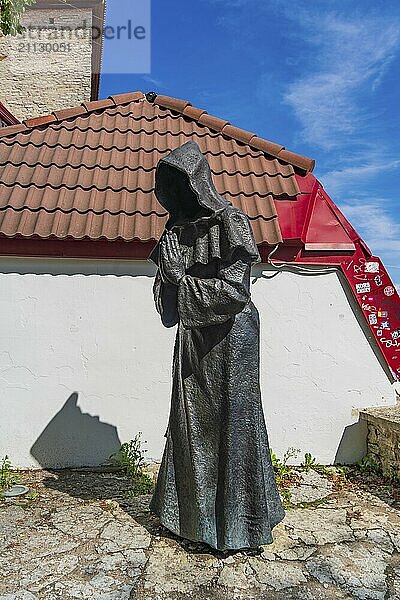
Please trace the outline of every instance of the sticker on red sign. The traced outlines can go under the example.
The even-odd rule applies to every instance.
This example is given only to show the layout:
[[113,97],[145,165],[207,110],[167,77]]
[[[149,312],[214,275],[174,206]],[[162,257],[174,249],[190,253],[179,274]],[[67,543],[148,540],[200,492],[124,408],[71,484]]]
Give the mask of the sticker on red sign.
[[400,300],[395,288],[384,266],[378,257],[371,257],[368,261],[359,248],[356,253],[343,268],[347,278],[351,285],[358,303],[362,309],[366,321],[386,360],[396,377],[400,380]]
[[384,294],[389,297],[394,295],[395,291],[393,286],[386,286],[383,291],[384,291]]
[[355,285],[357,293],[361,294],[362,293],[366,293],[371,291],[370,282],[365,282],[363,283],[359,283]]
[[379,273],[379,263],[377,262],[370,261],[365,263],[365,272],[370,273]]

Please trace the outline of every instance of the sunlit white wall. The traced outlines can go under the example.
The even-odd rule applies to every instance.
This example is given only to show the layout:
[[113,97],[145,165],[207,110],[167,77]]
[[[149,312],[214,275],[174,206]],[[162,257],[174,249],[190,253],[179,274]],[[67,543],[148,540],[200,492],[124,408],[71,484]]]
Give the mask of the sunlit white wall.
[[[77,466],[100,464],[121,442],[131,439],[140,430],[147,441],[148,457],[161,460],[170,402],[172,356],[175,330],[163,328],[153,305],[152,290],[154,270],[149,262],[137,261],[0,258],[0,457],[8,453],[14,465],[26,467],[45,466]],[[259,310],[261,321],[261,381],[265,415],[271,448],[281,457],[289,447],[300,448],[299,461],[308,450],[322,463],[351,462],[364,454],[364,432],[358,423],[357,408],[395,403],[394,393],[387,375],[366,338],[336,273],[309,276],[290,272],[275,272],[265,265],[255,267],[252,288],[253,300]]]

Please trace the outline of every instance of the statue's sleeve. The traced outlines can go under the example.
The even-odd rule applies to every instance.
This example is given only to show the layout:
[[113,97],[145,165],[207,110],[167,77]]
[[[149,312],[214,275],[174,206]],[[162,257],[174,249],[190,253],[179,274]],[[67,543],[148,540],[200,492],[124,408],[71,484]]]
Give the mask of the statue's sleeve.
[[251,261],[242,256],[230,264],[219,270],[217,277],[208,279],[185,275],[181,278],[177,290],[177,307],[179,319],[185,327],[196,328],[219,324],[224,322],[243,310],[250,299],[249,282],[251,265]]
[[158,268],[153,285],[153,295],[156,308],[161,317],[162,322],[165,327],[172,327],[177,324],[179,319],[177,309],[177,286],[167,282],[162,282],[160,271]]

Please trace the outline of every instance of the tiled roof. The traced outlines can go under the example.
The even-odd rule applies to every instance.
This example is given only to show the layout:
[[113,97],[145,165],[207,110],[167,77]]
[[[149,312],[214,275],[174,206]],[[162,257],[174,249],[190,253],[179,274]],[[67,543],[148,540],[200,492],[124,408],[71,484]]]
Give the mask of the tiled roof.
[[0,130],[0,235],[8,237],[21,236],[25,237],[124,240],[157,240],[162,232],[167,216],[154,195],[154,178],[156,165],[162,156],[191,139],[196,141],[209,161],[218,191],[250,216],[257,243],[274,244],[282,239],[273,198],[294,198],[299,192],[294,170],[303,174],[313,169],[314,161],[286,151],[283,147],[257,137],[180,100],[134,92],[60,111]]

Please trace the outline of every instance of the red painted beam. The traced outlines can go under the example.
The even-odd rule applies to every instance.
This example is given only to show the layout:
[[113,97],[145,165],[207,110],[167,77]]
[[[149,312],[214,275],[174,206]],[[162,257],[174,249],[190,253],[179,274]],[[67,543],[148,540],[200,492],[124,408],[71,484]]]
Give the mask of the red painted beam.
[[138,240],[127,242],[119,240],[115,241],[101,240],[96,241],[90,240],[80,240],[70,239],[62,240],[49,238],[45,239],[37,237],[27,238],[20,237],[8,238],[4,236],[0,236],[0,255],[5,256],[44,257],[103,259],[129,259],[134,260],[147,259],[156,242],[154,241],[146,242],[142,242]]
[[18,119],[0,102],[0,120],[4,122],[7,126],[18,124],[20,123]]

